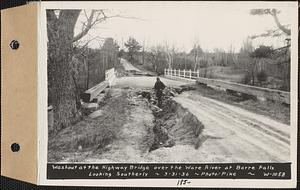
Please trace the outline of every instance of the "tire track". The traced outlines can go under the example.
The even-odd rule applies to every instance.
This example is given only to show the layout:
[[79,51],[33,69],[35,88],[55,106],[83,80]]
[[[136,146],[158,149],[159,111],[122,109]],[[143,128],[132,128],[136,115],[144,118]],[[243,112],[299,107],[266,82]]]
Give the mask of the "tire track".
[[289,143],[290,139],[289,126],[259,115],[218,101],[203,97],[195,92],[187,92],[175,98],[175,100],[183,106],[190,110],[193,114],[197,116],[201,122],[205,125],[204,135],[206,134],[210,136],[220,137],[222,139],[207,139],[200,148],[206,149],[216,156],[224,154],[232,157],[233,160],[242,162],[247,161],[262,161],[266,162],[271,161],[277,161],[281,162],[285,161],[289,161]]

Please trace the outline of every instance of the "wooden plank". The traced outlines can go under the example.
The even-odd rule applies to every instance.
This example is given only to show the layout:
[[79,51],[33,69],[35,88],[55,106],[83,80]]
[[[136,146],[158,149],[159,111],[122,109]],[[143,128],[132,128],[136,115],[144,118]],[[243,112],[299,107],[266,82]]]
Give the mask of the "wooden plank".
[[85,102],[85,103],[93,101],[97,96],[109,86],[109,83],[106,81],[104,81],[99,84],[87,90],[83,93],[82,98],[83,102]]
[[283,102],[287,104],[290,104],[290,93],[288,92],[281,91],[277,90],[264,88],[260,87],[252,86],[241,84],[224,81],[219,80],[215,79],[211,79],[199,77],[197,80],[198,83],[219,87],[226,89],[232,90],[238,92],[251,95],[258,97],[264,97],[270,100],[278,101],[279,102]]

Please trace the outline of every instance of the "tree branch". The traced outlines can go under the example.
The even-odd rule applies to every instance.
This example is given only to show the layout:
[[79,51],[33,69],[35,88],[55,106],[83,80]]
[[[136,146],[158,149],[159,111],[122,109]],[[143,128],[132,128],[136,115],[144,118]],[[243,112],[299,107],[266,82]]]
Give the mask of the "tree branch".
[[83,48],[87,47],[90,42],[96,39],[98,39],[100,41],[101,40],[105,40],[105,38],[102,38],[97,35],[97,36],[90,39],[86,42],[85,42],[84,46],[83,44],[81,48]]
[[288,35],[291,35],[291,30],[287,28],[280,23],[278,18],[277,15],[276,11],[272,11],[272,14],[271,14],[274,19],[276,24],[278,28]]
[[291,35],[291,30],[287,28],[283,25],[280,22],[277,16],[280,12],[279,10],[275,9],[251,9],[250,12],[251,15],[268,15],[268,14],[272,16],[273,17],[276,24],[278,28],[286,34],[289,35]]
[[91,29],[94,16],[95,12],[95,10],[92,10],[92,11],[89,17],[88,17],[86,26],[82,31],[82,32],[75,36],[72,41],[73,42],[77,41],[87,34],[90,29]]
[[[92,10],[90,15],[87,17],[85,10],[84,13],[87,18],[87,22],[83,24],[83,26],[82,31],[73,38],[72,42],[75,42],[79,40],[86,35],[91,28],[95,25],[100,23],[106,20],[107,19],[117,17],[123,17],[119,15],[108,16],[104,13],[104,9],[100,9],[102,10]],[[96,17],[96,13],[98,13],[97,15]]]
[[[72,43],[77,41],[84,37],[92,27],[108,19],[112,18],[116,18],[116,17],[120,18],[133,19],[144,20],[136,17],[123,16],[119,14],[110,16],[107,16],[104,11],[105,11],[105,9],[101,9],[99,10],[92,10],[90,15],[88,17],[86,11],[84,11],[85,16],[87,19],[86,23],[83,23],[82,30],[80,33],[73,37],[75,38],[72,39]],[[97,17],[96,15],[97,13]]]

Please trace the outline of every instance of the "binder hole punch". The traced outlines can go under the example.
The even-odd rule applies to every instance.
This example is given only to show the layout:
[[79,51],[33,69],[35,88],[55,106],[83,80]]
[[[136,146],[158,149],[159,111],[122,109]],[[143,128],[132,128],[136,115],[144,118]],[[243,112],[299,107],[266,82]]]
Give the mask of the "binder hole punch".
[[15,50],[19,48],[20,45],[18,41],[16,40],[12,40],[10,44],[11,49]]
[[17,143],[13,143],[11,146],[12,153],[13,152],[19,152],[20,148],[20,145]]

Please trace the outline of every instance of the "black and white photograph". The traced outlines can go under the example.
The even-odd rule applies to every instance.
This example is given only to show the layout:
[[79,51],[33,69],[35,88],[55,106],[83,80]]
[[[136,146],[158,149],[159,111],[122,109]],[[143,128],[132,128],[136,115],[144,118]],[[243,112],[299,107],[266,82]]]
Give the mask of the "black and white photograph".
[[[291,130],[297,126],[291,124],[292,63],[292,53],[291,44],[296,43],[293,38],[294,4],[279,2],[260,3],[208,2],[108,2],[85,8],[46,8],[47,46],[47,110],[48,114],[47,137],[47,163],[56,164],[208,164],[235,164],[236,170],[245,170],[251,178],[251,163],[259,164],[256,169],[266,167],[270,164],[291,164]],[[228,172],[217,174],[194,174],[201,176],[217,175],[217,177],[239,178],[236,174]],[[273,179],[292,175],[284,172],[275,172],[266,174]],[[89,175],[96,176],[107,175],[98,171]]]

